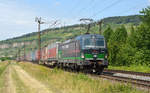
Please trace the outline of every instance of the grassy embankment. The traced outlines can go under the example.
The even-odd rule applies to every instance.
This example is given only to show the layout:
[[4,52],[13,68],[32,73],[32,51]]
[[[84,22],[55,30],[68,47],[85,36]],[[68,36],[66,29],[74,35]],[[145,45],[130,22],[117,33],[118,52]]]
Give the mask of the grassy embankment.
[[141,91],[134,89],[130,84],[126,85],[118,83],[111,82],[107,80],[104,80],[99,78],[97,79],[91,78],[88,76],[80,73],[80,74],[71,73],[67,72],[57,69],[53,69],[53,70],[46,67],[33,64],[29,63],[19,63],[18,65],[20,66],[32,76],[49,87],[55,92],[66,93],[143,93],[143,91]]
[[4,75],[3,74],[5,73],[3,73],[9,64],[9,62],[1,62],[0,65],[0,90],[1,92],[4,86],[4,82],[5,82],[3,77]]
[[108,69],[116,70],[120,70],[131,71],[139,72],[150,73],[150,67],[146,66],[136,65],[132,65],[130,66],[109,66]]

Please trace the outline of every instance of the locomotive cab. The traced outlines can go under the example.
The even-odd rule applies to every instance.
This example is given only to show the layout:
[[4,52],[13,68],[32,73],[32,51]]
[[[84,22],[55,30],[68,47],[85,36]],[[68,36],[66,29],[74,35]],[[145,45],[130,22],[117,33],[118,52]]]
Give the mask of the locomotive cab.
[[92,66],[94,68],[103,68],[108,66],[107,55],[107,48],[105,40],[103,36],[96,34],[84,34],[86,35],[82,35],[76,38],[76,39],[80,41],[80,47],[81,51],[80,53],[81,57],[83,60],[83,64],[85,64],[91,67]]

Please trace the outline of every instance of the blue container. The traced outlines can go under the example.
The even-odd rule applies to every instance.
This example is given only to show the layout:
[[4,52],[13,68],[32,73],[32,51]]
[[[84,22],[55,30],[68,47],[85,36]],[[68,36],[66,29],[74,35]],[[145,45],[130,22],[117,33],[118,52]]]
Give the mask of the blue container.
[[36,61],[36,55],[35,51],[31,51],[30,55],[31,59],[31,61]]

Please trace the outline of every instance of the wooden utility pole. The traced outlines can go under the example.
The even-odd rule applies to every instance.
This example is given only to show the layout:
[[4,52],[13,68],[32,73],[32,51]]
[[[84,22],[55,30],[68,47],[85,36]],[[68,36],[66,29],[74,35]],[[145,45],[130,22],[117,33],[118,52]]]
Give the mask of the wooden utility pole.
[[19,48],[18,53],[18,62],[20,62],[20,56],[21,50]]
[[36,23],[37,21],[38,25],[38,60],[40,63],[41,55],[41,33],[40,28],[41,24],[43,24],[45,23],[41,21],[41,17],[39,18],[36,17],[35,20]]
[[99,34],[102,35],[102,20],[98,22],[99,28]]
[[80,24],[80,34],[81,36],[81,32],[82,24]]
[[24,62],[26,60],[25,49],[25,40],[24,43]]
[[38,53],[39,51],[38,57],[39,55],[38,59],[39,57],[38,61],[40,61],[41,57],[41,35],[40,28],[41,20],[39,20],[38,23],[38,49],[39,47],[38,51],[39,49]]
[[[51,24],[47,22],[42,22],[42,18],[40,17],[38,18],[37,16],[35,19],[35,22],[39,23],[38,24],[38,61],[40,64],[41,56],[41,27],[40,29],[41,25],[42,24]],[[55,24],[59,21],[57,20],[53,23],[53,25],[57,25]]]
[[91,26],[89,22],[87,32],[86,34],[90,34],[89,33]]

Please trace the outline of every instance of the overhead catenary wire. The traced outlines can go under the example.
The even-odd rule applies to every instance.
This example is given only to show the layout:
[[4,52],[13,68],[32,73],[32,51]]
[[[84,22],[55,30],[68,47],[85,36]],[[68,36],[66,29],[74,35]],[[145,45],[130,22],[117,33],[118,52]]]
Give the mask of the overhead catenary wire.
[[[88,11],[86,10],[91,9],[95,7],[98,2],[96,3],[97,0],[93,0],[93,2],[89,3],[89,7],[85,7],[82,9],[81,10],[79,13],[82,13],[84,11]],[[105,2],[109,0],[105,0],[104,3],[107,3]],[[101,1],[100,3],[102,3]]]
[[[103,10],[108,8],[114,5],[119,2],[121,1],[119,0],[116,1],[118,2],[115,2],[110,5],[106,7],[102,10],[98,12],[104,11]],[[84,11],[82,10],[87,9],[87,7],[85,7],[81,9],[79,13],[81,13],[81,11]],[[93,0],[91,0],[90,4],[91,3],[92,3]],[[95,1],[96,0],[94,0],[94,1]]]
[[90,18],[94,17],[108,9],[117,4],[123,1],[124,0],[118,0],[114,2],[107,6],[95,13],[91,16],[90,17]]
[[[110,8],[115,5],[121,2],[122,1],[124,0],[118,0],[114,2],[113,2],[109,5],[105,7],[101,10],[93,14],[93,15],[87,18],[92,18],[96,16],[100,13],[104,12],[105,10]],[[82,10],[83,13],[83,11],[85,9],[89,9],[91,7],[86,7],[86,8],[82,8],[78,14],[80,14]],[[93,6],[92,6],[93,8],[95,4],[94,3],[93,1]],[[92,0],[91,1],[92,3]],[[96,0],[94,0],[94,1],[95,1]]]
[[[67,15],[69,14],[70,15],[74,14],[75,12],[75,10],[80,11],[77,13],[75,14],[80,14],[83,10],[87,8],[88,7],[84,7],[79,10],[77,10],[78,7],[76,6],[79,6],[81,3],[81,1],[79,0],[78,1],[74,6],[74,7],[70,9],[70,10]],[[90,2],[88,4],[89,6],[95,2],[93,1],[97,1],[95,0],[90,0]],[[73,15],[73,18],[77,20],[78,19],[81,17],[75,16]]]
[[[105,5],[107,6],[97,12],[92,14],[93,15],[87,18],[92,18],[103,12],[106,12],[104,11],[118,4],[124,0],[112,0],[110,0],[115,2],[113,2],[107,3],[110,5]],[[70,14],[75,13],[75,10],[80,7],[76,7],[80,5],[81,1],[77,0],[77,2],[73,5],[75,6],[71,8],[69,13],[67,14],[72,15]],[[90,2],[93,6],[90,5],[86,7],[81,8],[79,12],[76,14],[79,14],[87,9],[88,9],[95,6],[95,1],[97,0],[90,0]],[[106,1],[107,0],[105,0],[105,1]],[[97,4],[97,3],[96,2],[96,4]],[[76,18],[77,18],[77,17],[76,16]],[[78,18],[79,18],[79,17],[78,16]],[[75,18],[74,17],[74,19],[75,19]]]
[[[91,7],[92,4],[94,4],[95,0],[89,0],[91,1],[87,4]],[[84,7],[81,9],[80,9],[79,13],[83,12],[85,9],[88,9],[87,5],[86,7]]]
[[77,0],[77,3],[72,7],[68,13],[70,14],[74,13],[72,12],[75,11],[77,7],[80,3],[80,0]]
[[135,6],[131,7],[126,10],[119,13],[119,14],[128,13],[132,11],[130,10],[134,10],[139,8],[139,6],[144,4],[145,2],[144,3],[136,4]]
[[[91,7],[94,7],[95,3],[93,3],[97,0],[90,0],[89,5],[89,7],[85,7],[81,8],[77,14],[82,14],[80,13],[86,10],[84,9],[89,9],[91,6],[92,3],[94,5]],[[76,2],[75,6],[73,8],[72,7],[68,13],[70,15],[71,15],[76,12],[75,11],[78,7],[76,6],[79,6],[81,2],[81,1],[78,0],[78,2]],[[82,17],[77,16],[73,18],[76,20],[80,18]],[[118,0],[118,1],[119,1],[120,0]]]
[[[86,10],[92,6],[90,5],[96,5],[94,4],[96,0],[90,0],[87,6],[81,8],[78,13],[75,13],[79,15],[80,14]],[[82,17],[79,16],[75,16],[77,17],[74,17],[74,19],[78,19]]]

